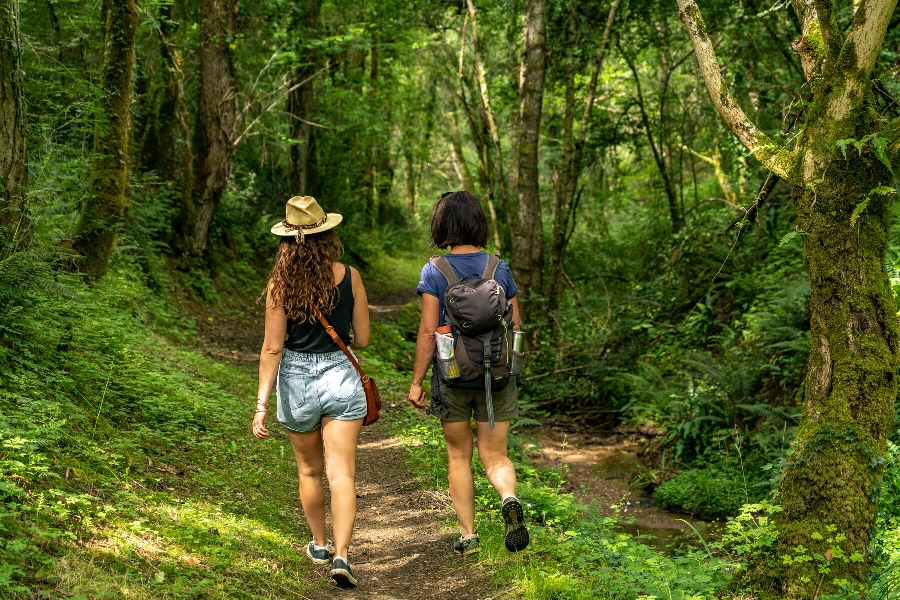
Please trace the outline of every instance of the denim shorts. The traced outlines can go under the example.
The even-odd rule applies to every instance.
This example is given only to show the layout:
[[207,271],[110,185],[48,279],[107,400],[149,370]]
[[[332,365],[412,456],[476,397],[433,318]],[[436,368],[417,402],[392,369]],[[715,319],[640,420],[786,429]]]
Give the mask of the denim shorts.
[[326,353],[301,353],[285,349],[280,363],[276,388],[277,398],[277,419],[289,430],[301,433],[309,432],[318,429],[322,416],[340,420],[362,419],[367,413],[366,397],[359,374],[341,351]]

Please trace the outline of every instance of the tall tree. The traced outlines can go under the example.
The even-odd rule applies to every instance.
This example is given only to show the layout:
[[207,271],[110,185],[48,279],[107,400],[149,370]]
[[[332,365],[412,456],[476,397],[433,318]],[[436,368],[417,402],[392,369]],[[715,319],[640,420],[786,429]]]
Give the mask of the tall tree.
[[[891,218],[890,189],[892,165],[900,156],[900,119],[885,126],[873,107],[872,72],[897,0],[861,0],[846,35],[837,25],[832,0],[793,0],[793,7],[803,32],[795,44],[811,93],[810,104],[791,148],[784,148],[764,134],[746,115],[725,84],[710,36],[695,0],[678,0],[679,14],[688,31],[708,93],[721,118],[746,147],[770,171],[790,184],[810,282],[811,346],[801,422],[778,488],[779,504],[777,556],[792,556],[797,545],[832,559],[828,576],[820,575],[813,562],[779,560],[757,565],[750,574],[771,593],[788,598],[809,598],[835,590],[834,581],[841,578],[861,583],[867,580],[866,554],[875,517],[878,485],[882,477],[887,436],[893,420],[900,352],[900,327],[884,261]],[[835,544],[824,528],[831,525],[847,540]],[[840,546],[843,556],[837,556],[833,545]]]
[[195,126],[194,147],[195,154],[194,177],[194,201],[195,207],[192,231],[192,252],[197,256],[207,247],[209,227],[223,194],[232,169],[235,151],[234,139],[237,114],[235,78],[235,70],[232,54],[238,7],[237,0],[200,0],[200,73],[199,112]]
[[[520,97],[518,151],[517,207],[512,239],[512,261],[517,280],[528,295],[539,294],[543,289],[543,267],[544,255],[542,218],[538,172],[538,148],[546,67],[545,28],[546,0],[525,0],[525,31],[524,54],[520,84]],[[527,301],[527,295],[522,307],[526,319],[535,314],[534,303]]]
[[19,19],[18,0],[0,0],[0,255],[6,244],[16,244],[27,229],[24,190],[27,178],[24,79],[21,62],[21,44],[19,34]]
[[[297,87],[290,93],[288,101],[288,111],[291,121],[291,136],[293,143],[290,149],[290,176],[291,194],[308,195],[309,172],[311,167],[311,152],[313,137],[314,76],[318,64],[314,47],[304,43],[298,56],[301,63],[294,71],[294,80]],[[304,40],[311,40],[315,38],[319,16],[319,0],[306,0],[301,4],[303,13],[298,20],[298,38]]]
[[105,17],[104,49],[101,70],[101,94],[97,101],[98,107],[94,133],[93,159],[88,196],[78,225],[74,247],[75,251],[82,256],[80,266],[85,273],[95,279],[101,278],[107,267],[115,242],[117,231],[125,223],[130,199],[129,187],[133,134],[131,109],[132,75],[135,57],[135,34],[137,26],[137,12],[134,0],[104,0],[103,9]]
[[550,253],[550,262],[545,294],[552,308],[560,297],[562,276],[565,268],[565,253],[574,225],[578,184],[582,169],[583,154],[600,74],[612,30],[612,25],[622,0],[613,0],[593,63],[584,108],[581,115],[577,139],[574,130],[575,108],[575,87],[576,69],[573,55],[577,42],[577,2],[572,4],[569,21],[569,43],[567,47],[567,58],[565,80],[565,107],[563,141],[563,157],[557,173],[554,195],[555,204]]
[[[494,196],[499,198],[505,222],[512,236],[514,221],[510,206],[507,180],[504,170],[500,133],[494,109],[491,102],[489,91],[488,82],[477,29],[476,10],[472,0],[466,0],[467,10],[467,19],[464,23],[462,39],[465,44],[466,23],[471,21],[471,32],[475,71],[475,75],[478,87],[482,113],[493,143],[494,156],[492,162],[494,169],[489,173],[493,179],[491,187]],[[544,14],[543,9],[540,14],[541,48],[541,87],[543,83],[543,46]],[[494,215],[496,209],[489,197],[489,205],[494,222],[498,221]],[[527,31],[534,30],[530,20]],[[462,84],[462,72],[460,68],[460,79]],[[538,112],[538,121],[541,116]],[[528,55],[526,50],[526,60]]]
[[190,141],[191,134],[185,88],[184,61],[175,37],[177,27],[173,12],[174,6],[168,3],[160,8],[160,20],[161,56],[166,77],[162,92],[162,99],[156,121],[158,145],[158,172],[166,178],[173,191],[178,208],[173,221],[173,235],[170,242],[178,254],[187,252],[187,241],[190,237],[189,225],[193,209],[193,190],[194,182],[193,163],[194,159]]

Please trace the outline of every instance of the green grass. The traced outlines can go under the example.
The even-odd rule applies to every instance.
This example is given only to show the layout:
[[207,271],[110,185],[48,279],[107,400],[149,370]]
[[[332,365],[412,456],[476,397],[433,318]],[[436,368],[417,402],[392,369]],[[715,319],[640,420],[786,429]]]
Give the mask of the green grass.
[[261,443],[249,433],[255,394],[255,367],[219,363],[170,341],[158,331],[186,329],[165,298],[150,293],[129,267],[110,273],[99,286],[87,287],[68,280],[72,295],[30,294],[18,300],[29,309],[0,312],[0,506],[0,587],[1,597],[144,598],[304,598],[319,579],[299,554],[307,535],[296,492],[296,466],[282,433],[272,426],[273,439]]

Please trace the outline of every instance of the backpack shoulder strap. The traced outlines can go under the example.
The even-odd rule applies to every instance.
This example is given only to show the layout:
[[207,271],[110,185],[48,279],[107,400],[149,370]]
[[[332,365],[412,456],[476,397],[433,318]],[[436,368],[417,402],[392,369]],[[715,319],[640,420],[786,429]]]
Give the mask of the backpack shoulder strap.
[[431,258],[429,262],[444,275],[448,282],[448,285],[454,285],[460,282],[452,268],[448,260],[443,256],[438,255]]
[[489,253],[484,273],[481,279],[494,279],[500,260],[498,256]]

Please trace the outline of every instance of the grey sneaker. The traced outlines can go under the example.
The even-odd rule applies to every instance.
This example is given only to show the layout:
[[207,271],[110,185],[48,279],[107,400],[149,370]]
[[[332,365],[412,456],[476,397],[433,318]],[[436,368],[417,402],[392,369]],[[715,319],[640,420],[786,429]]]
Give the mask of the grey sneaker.
[[349,564],[347,560],[341,557],[335,557],[332,563],[331,576],[338,588],[357,588],[357,580],[353,575]]
[[524,511],[520,502],[514,497],[509,497],[504,500],[501,508],[501,512],[506,525],[505,544],[508,551],[513,552],[518,552],[526,548],[530,541],[530,537],[524,522]]
[[306,555],[316,564],[324,565],[329,563],[334,553],[333,548],[330,541],[327,541],[325,548],[317,548],[313,540],[306,546]]
[[453,549],[455,553],[461,556],[466,556],[477,553],[481,550],[479,535],[476,532],[467,536],[462,536],[453,543]]

